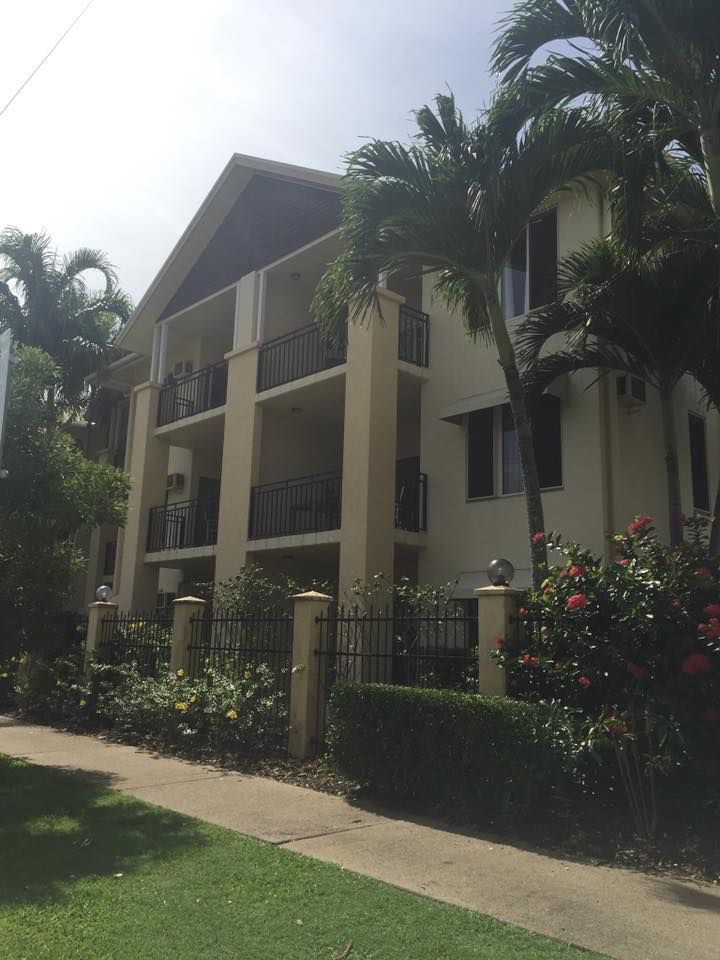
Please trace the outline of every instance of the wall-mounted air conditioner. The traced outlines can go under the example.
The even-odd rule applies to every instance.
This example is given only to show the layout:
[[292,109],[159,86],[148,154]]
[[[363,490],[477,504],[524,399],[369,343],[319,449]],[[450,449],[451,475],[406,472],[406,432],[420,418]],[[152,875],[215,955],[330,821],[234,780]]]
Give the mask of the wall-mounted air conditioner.
[[181,490],[184,486],[185,477],[183,473],[172,473],[167,476],[166,483],[166,491]]
[[179,377],[188,375],[193,372],[193,362],[190,360],[176,362],[173,371],[173,377]]
[[616,386],[618,402],[622,405],[629,408],[636,408],[646,404],[646,386],[645,381],[638,377],[627,374],[617,375],[616,382]]

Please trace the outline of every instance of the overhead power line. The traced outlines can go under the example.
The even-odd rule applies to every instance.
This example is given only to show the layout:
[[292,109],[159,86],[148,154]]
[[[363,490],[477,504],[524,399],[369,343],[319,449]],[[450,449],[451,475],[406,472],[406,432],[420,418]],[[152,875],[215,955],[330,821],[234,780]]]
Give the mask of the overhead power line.
[[94,0],[90,0],[86,5],[74,19],[43,58],[32,71],[23,82],[0,111],[0,118],[2,116],[22,91],[51,56],[61,43],[91,6]]

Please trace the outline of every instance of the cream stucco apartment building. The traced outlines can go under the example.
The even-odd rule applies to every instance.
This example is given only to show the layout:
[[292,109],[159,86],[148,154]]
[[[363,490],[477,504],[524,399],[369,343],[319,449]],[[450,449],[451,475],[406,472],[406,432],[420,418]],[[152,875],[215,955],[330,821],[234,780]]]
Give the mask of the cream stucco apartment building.
[[[365,581],[377,572],[435,583],[457,580],[456,596],[471,597],[473,588],[486,584],[486,566],[495,555],[509,558],[517,568],[516,586],[530,583],[526,519],[515,444],[502,373],[491,349],[467,339],[462,324],[433,297],[432,277],[388,284],[379,290],[384,319],[350,327],[346,350],[334,349],[321,341],[308,309],[324,266],[339,252],[340,179],[335,175],[235,154],[139,304],[118,342],[125,354],[102,379],[118,397],[99,458],[123,466],[133,480],[126,529],[101,528],[92,533],[85,601],[91,601],[98,583],[111,583],[122,610],[150,609],[198,581],[227,579],[252,560],[305,581],[319,577],[338,584],[341,594],[357,577]],[[547,525],[603,553],[606,537],[639,512],[652,514],[666,530],[667,513],[658,398],[646,384],[587,374],[559,380],[542,400],[535,424]],[[527,229],[509,264],[503,294],[509,318],[541,301],[561,256],[608,229],[607,213],[599,195],[594,203],[565,197]],[[720,467],[720,433],[715,416],[708,416],[694,382],[688,379],[678,392],[676,409],[685,510],[708,510]]]

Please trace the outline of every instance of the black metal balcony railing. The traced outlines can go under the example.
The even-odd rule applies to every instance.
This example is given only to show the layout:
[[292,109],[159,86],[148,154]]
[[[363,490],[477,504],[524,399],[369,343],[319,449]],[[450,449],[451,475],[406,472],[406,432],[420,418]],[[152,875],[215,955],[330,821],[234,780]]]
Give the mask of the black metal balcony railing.
[[150,509],[147,543],[147,552],[173,550],[210,545],[217,543],[218,519],[218,498],[203,498],[169,504]]
[[183,377],[165,385],[160,391],[157,425],[162,426],[223,405],[226,401],[227,385],[227,361],[224,360],[208,366],[191,375]]
[[412,476],[407,476],[397,481],[396,488],[395,528],[411,532],[427,531],[427,474],[419,473]]
[[260,392],[342,364],[346,361],[346,348],[333,346],[323,340],[319,328],[313,323],[298,330],[266,342],[261,346],[258,358],[257,391]]
[[427,314],[405,305],[401,305],[399,309],[399,322],[398,355],[399,359],[421,367],[427,367],[429,363],[429,318]]
[[252,489],[250,514],[249,535],[251,539],[265,538],[339,529],[341,517],[341,473],[327,473],[261,485]]

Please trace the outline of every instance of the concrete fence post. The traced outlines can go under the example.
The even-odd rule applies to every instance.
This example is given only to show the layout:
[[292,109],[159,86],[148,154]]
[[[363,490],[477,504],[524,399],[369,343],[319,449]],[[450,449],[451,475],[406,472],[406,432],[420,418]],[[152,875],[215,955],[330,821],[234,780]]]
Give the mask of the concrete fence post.
[[187,596],[173,600],[173,624],[172,641],[170,657],[170,669],[174,672],[182,670],[188,675],[190,668],[190,646],[192,637],[191,628],[191,620],[202,617],[206,604],[205,600],[191,596]]
[[478,621],[479,693],[502,696],[506,695],[506,679],[504,670],[494,660],[491,655],[497,648],[497,640],[504,639],[514,630],[523,591],[507,586],[488,586],[473,590],[478,602]]
[[94,602],[88,605],[88,614],[85,653],[85,671],[87,672],[96,655],[102,641],[103,620],[107,617],[112,617],[116,615],[118,608],[118,604],[113,602]]
[[315,654],[320,648],[322,637],[321,625],[316,621],[319,616],[326,614],[333,597],[320,593],[311,591],[294,596],[292,666],[290,701],[289,754],[297,759],[304,759],[315,752],[318,735],[320,698],[325,694],[320,688],[321,657]]

